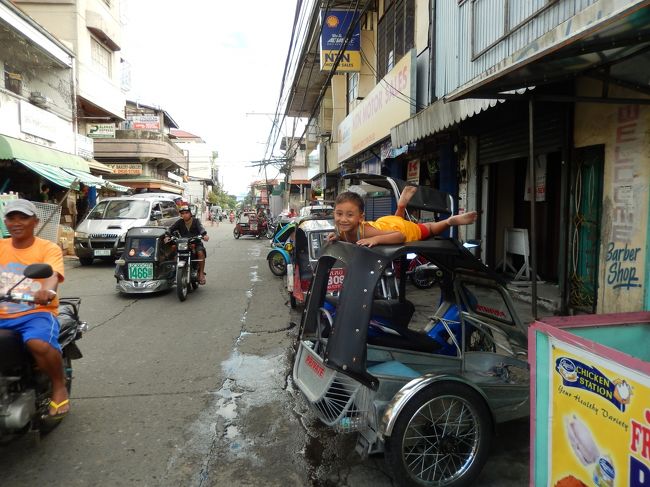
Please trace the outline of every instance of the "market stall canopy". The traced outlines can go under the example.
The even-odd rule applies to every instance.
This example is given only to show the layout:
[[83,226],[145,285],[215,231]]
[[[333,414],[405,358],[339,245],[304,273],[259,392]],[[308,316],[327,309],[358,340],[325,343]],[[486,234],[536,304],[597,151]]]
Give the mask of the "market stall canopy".
[[66,168],[78,170],[86,173],[90,172],[87,161],[78,156],[10,137],[2,135],[0,135],[0,159],[13,159],[38,163],[53,166],[59,168]]
[[88,186],[100,187],[104,187],[118,192],[128,192],[131,188],[108,181],[88,173],[87,173],[73,169],[65,169],[64,171],[70,174],[75,177],[81,182]]

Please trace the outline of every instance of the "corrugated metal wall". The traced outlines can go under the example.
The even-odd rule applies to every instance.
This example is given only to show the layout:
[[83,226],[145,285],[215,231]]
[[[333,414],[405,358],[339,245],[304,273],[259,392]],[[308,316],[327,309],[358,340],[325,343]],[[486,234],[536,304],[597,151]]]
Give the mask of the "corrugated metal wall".
[[469,0],[458,6],[457,1],[442,0],[435,2],[436,40],[437,53],[436,60],[436,96],[441,97],[452,91],[493,67],[499,62],[530,43],[587,7],[597,2],[597,0],[560,0],[508,35],[491,48],[472,61],[472,24],[475,25],[474,51],[478,53],[484,48],[503,36],[504,26],[506,22],[506,2],[508,6],[508,23],[512,28],[548,2],[544,0]]

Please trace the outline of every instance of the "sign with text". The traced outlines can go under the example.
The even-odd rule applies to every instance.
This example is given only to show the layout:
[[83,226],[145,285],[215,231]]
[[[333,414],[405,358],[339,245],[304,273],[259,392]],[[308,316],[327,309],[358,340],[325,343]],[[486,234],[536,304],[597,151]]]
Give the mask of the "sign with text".
[[419,184],[420,167],[420,163],[419,159],[414,159],[407,162],[407,182],[411,182]]
[[92,139],[88,137],[84,136],[80,134],[76,134],[76,152],[79,156],[89,160],[94,157],[94,143]]
[[104,164],[112,169],[114,174],[131,175],[141,175],[143,171],[142,164],[132,163],[121,164],[115,163],[106,163]]
[[131,115],[127,116],[127,120],[125,123],[127,128],[135,130],[160,130],[160,120],[158,116],[159,115],[151,114],[149,115]]
[[20,100],[20,127],[21,131],[53,142],[58,141],[59,135],[59,128],[62,122],[57,116],[45,110],[39,108],[23,100]]
[[[321,15],[322,30],[321,37],[321,59],[320,66],[322,71],[329,71],[333,69],[336,60],[345,45],[345,50],[340,54],[341,58],[336,68],[336,72],[357,72],[361,70],[360,35],[360,24],[357,20],[358,12],[351,10],[322,10]],[[344,42],[352,26],[351,36],[348,43]]]
[[87,136],[91,138],[115,138],[115,124],[111,123],[98,123],[94,124],[87,124]]
[[371,91],[339,125],[337,129],[339,142],[337,158],[337,162],[341,163],[358,153],[389,136],[391,128],[408,119],[415,113],[415,104],[413,100],[415,93],[415,73],[414,50],[410,50],[397,64]]
[[550,433],[549,452],[549,475],[550,485],[568,485],[568,479],[578,480],[584,485],[643,487],[649,485],[650,477],[650,377],[605,358],[551,337],[550,359],[552,364],[550,387],[548,429]]

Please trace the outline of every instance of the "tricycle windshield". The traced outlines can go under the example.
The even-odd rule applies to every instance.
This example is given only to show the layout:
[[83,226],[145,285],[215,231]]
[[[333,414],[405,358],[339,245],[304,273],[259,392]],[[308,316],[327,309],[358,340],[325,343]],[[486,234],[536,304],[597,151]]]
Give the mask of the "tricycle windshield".
[[157,239],[153,237],[141,237],[139,238],[131,238],[128,243],[127,255],[132,258],[151,260],[155,258]]

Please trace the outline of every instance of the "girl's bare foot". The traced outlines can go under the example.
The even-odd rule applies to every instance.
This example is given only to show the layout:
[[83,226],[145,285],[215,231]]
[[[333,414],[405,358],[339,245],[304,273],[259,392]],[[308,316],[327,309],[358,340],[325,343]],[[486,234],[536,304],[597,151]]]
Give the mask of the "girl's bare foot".
[[398,201],[398,207],[406,207],[410,201],[417,191],[417,187],[408,185],[403,188],[400,197]]
[[478,215],[476,211],[467,212],[462,214],[454,215],[448,218],[448,223],[452,226],[473,224],[477,219]]

